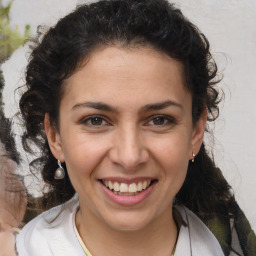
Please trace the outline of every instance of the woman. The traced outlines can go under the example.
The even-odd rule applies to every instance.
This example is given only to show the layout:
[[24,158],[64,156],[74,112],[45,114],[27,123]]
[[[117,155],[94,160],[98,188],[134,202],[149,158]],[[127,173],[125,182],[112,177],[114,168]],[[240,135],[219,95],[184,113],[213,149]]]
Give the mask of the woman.
[[[46,191],[41,201],[43,210],[51,209],[36,218],[26,226],[18,237],[17,244],[19,255],[187,255],[229,255],[234,252],[238,255],[249,255],[248,247],[253,249],[255,235],[250,229],[245,231],[245,238],[250,231],[250,238],[242,243],[233,243],[241,232],[236,232],[239,209],[226,181],[205,150],[203,139],[207,121],[214,121],[218,115],[217,67],[209,51],[209,43],[203,34],[183,16],[181,12],[165,0],[109,0],[82,6],[58,22],[56,26],[50,29],[32,53],[26,76],[27,89],[20,101],[20,107],[26,130],[23,139],[25,150],[32,152],[34,144],[40,148],[42,155],[32,165],[40,170],[46,185]],[[211,232],[206,225],[213,227]],[[217,229],[215,223],[220,223]]]
[[15,148],[15,144],[14,139],[11,132],[11,121],[5,118],[0,108],[0,177],[0,249],[0,256],[11,256],[15,255],[15,235],[19,230],[17,229],[20,225],[25,213],[26,205],[27,201],[26,199],[26,195],[22,180],[20,178],[15,172],[17,167],[20,163],[20,158]]

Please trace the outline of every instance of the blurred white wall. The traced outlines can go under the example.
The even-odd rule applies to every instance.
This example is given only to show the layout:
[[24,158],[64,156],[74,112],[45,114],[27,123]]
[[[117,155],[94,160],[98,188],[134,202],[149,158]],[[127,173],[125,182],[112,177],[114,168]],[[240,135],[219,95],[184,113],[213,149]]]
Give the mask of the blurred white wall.
[[[256,149],[256,71],[256,0],[250,0],[180,0],[173,0],[188,18],[199,27],[208,38],[211,44],[211,49],[224,76],[221,86],[226,94],[225,102],[221,109],[221,115],[215,126],[215,134],[214,149],[217,162],[222,169],[225,176],[233,187],[237,200],[251,222],[252,227],[256,230]],[[31,24],[31,33],[35,36],[37,24],[47,25],[54,24],[58,19],[75,8],[76,4],[86,2],[81,0],[21,0],[14,0],[11,10],[11,23],[13,27],[18,27],[19,31],[23,32],[25,24]],[[5,112],[8,117],[12,116],[17,110],[18,95],[14,97],[14,89],[23,83],[23,72],[27,62],[28,53],[28,47],[26,46],[17,50],[10,59],[3,66],[6,85],[4,92]],[[4,1],[8,4],[9,0]]]

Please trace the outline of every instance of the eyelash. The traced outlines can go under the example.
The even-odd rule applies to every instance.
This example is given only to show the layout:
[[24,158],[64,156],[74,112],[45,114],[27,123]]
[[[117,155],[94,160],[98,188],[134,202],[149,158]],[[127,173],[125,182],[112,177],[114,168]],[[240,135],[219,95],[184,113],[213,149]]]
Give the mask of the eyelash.
[[[176,124],[176,120],[172,117],[167,115],[153,115],[148,118],[146,123],[143,125],[148,126],[164,127],[168,125],[171,125]],[[93,116],[89,116],[83,119],[79,122],[80,124],[87,125],[90,127],[97,128],[95,127],[100,128],[105,126],[109,126],[111,125],[109,121],[105,120],[108,119],[104,116],[98,115],[91,115]],[[160,119],[160,121],[163,121],[163,124],[158,124],[154,123],[150,124],[150,122],[153,122],[158,120],[156,119]],[[100,121],[101,123],[97,125],[98,124],[92,124],[93,121]]]
[[[164,127],[168,125],[171,125],[176,124],[176,120],[172,117],[167,115],[154,115],[150,117],[148,122],[147,122],[146,126],[152,126],[150,125],[155,126]],[[159,120],[159,118],[163,120],[161,121],[164,121],[164,124],[156,125],[158,124],[152,123],[154,124],[150,124],[148,123],[156,121],[157,117]]]
[[[110,124],[107,120],[106,122],[106,117],[99,115],[91,115],[93,116],[89,116],[81,120],[79,123],[85,125],[87,124],[89,127],[95,127],[99,128],[107,125],[109,126]],[[95,122],[96,120],[94,119],[99,119],[102,123],[105,122],[105,124],[101,124],[97,125],[92,124],[93,119]],[[89,123],[90,122],[92,123]]]

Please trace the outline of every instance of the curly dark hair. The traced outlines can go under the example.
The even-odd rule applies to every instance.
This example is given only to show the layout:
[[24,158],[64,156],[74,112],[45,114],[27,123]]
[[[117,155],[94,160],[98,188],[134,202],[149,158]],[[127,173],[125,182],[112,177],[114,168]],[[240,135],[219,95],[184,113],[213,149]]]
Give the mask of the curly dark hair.
[[20,155],[17,151],[15,143],[14,136],[12,132],[12,121],[4,116],[4,115],[0,108],[0,142],[3,143],[3,144],[5,148],[5,156],[10,159],[17,163],[15,164],[20,164]]
[[[64,180],[54,180],[54,174],[57,167],[57,162],[50,150],[44,129],[44,114],[49,113],[51,125],[58,129],[59,106],[63,93],[63,82],[69,77],[81,66],[84,59],[95,49],[102,46],[141,47],[150,47],[167,55],[183,63],[186,85],[192,96],[192,116],[194,125],[202,114],[206,106],[208,111],[208,121],[213,121],[218,117],[219,111],[218,105],[220,97],[216,86],[220,79],[217,74],[217,67],[209,50],[209,45],[208,41],[198,28],[185,18],[180,10],[165,0],[103,0],[92,4],[79,6],[75,11],[63,18],[53,27],[48,30],[42,40],[37,39],[37,45],[32,52],[26,73],[26,90],[20,101],[20,109],[26,130],[23,136],[23,147],[30,152],[34,152],[30,145],[35,145],[40,148],[42,155],[31,164],[40,170],[44,181],[51,188],[44,195],[42,202],[45,209],[67,201],[74,195],[75,191],[67,174]],[[229,185],[207,152],[203,144],[194,164],[190,163],[187,176],[185,182],[177,196],[177,200],[195,212],[202,220],[207,221],[216,213],[227,216],[232,213],[232,206],[235,201]]]

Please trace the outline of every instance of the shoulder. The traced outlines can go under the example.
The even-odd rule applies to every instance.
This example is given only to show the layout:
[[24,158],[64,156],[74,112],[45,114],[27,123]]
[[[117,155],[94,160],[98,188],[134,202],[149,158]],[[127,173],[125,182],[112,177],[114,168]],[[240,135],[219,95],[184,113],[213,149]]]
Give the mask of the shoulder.
[[52,255],[68,255],[67,252],[71,252],[74,253],[74,248],[80,248],[74,232],[73,225],[73,220],[76,209],[78,205],[77,201],[71,200],[65,204],[55,207],[49,210],[38,216],[26,225],[18,235],[16,241],[17,250],[20,256],[24,256],[31,255],[35,256]]
[[[49,255],[49,247],[47,243],[49,237],[50,237],[54,234],[51,232],[51,228],[54,222],[52,222],[58,215],[60,213],[62,206],[58,206],[54,208],[41,214],[25,225],[20,234],[17,235],[16,244],[19,255],[41,255],[40,252],[45,253],[45,255]],[[63,215],[56,219],[65,218],[66,213],[62,214]]]
[[[220,245],[218,241],[211,231],[207,227],[194,213],[184,206],[179,205],[174,208],[180,213],[182,220],[182,224],[180,228],[176,251],[178,255],[193,255],[221,256],[224,256],[223,252]],[[184,248],[189,251],[184,254]]]

